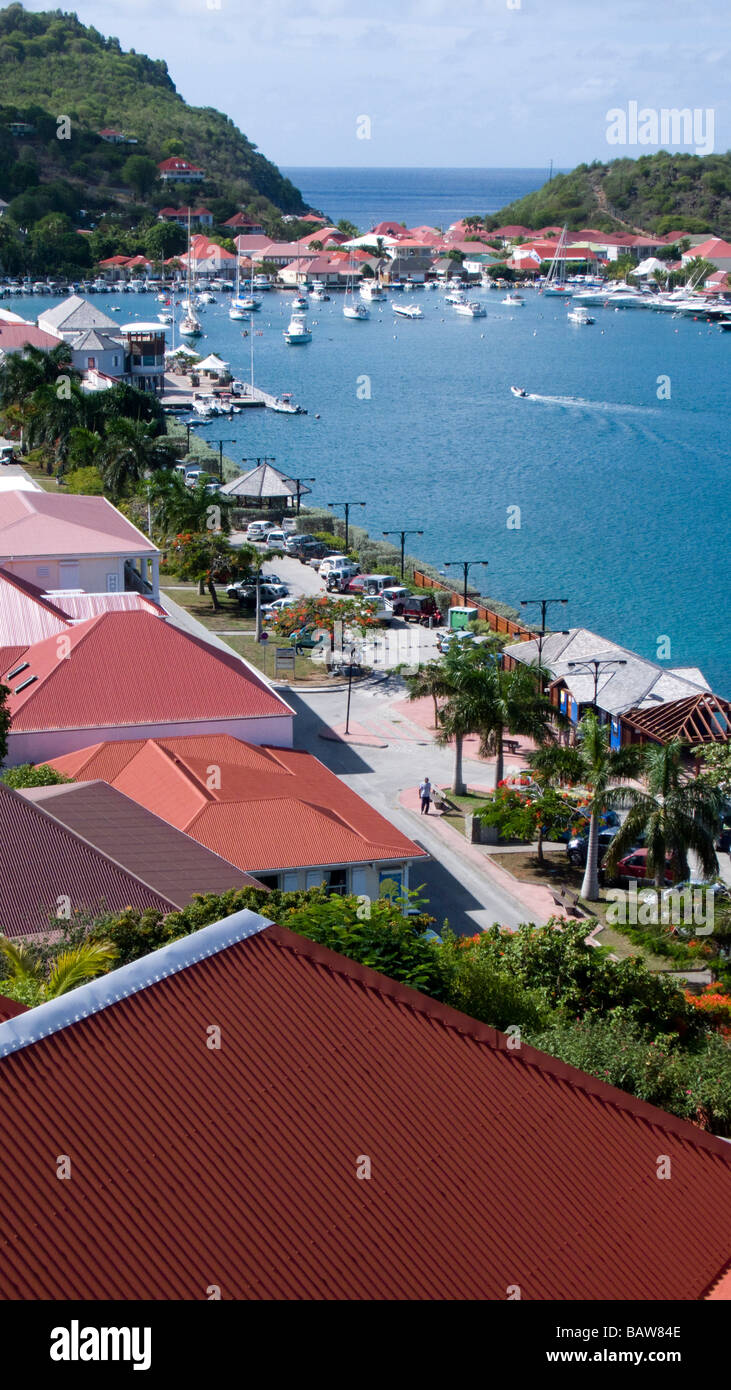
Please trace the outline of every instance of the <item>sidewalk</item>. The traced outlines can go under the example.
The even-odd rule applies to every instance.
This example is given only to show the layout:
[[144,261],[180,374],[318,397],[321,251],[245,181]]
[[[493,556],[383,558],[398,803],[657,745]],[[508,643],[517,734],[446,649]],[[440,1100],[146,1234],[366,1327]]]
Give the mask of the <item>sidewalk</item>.
[[[438,834],[446,847],[465,860],[524,907],[533,921],[544,922],[551,916],[569,919],[563,908],[557,907],[548,888],[523,882],[495,863],[491,856],[480,847],[472,844],[457,830],[446,821],[440,812],[432,810],[428,816],[430,828]],[[421,816],[418,787],[403,789],[399,796],[399,803],[423,822],[426,818]]]

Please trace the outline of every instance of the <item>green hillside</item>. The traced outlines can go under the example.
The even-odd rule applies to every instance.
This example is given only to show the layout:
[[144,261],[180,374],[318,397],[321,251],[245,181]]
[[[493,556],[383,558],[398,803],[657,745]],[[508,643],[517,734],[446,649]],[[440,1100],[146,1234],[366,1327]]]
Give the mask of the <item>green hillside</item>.
[[[21,156],[30,163],[29,148],[42,175],[41,182],[60,177],[114,189],[122,183],[120,172],[130,153],[137,152],[157,162],[169,154],[181,153],[207,172],[206,191],[231,197],[243,204],[263,197],[284,213],[297,213],[305,209],[299,191],[256,148],[225,115],[213,109],[189,107],[176,91],[165,62],[122,50],[118,41],[80,23],[75,15],[60,12],[30,13],[15,3],[0,11],[0,60],[3,139],[0,143],[0,194],[6,198],[20,189],[4,186],[19,152],[7,139],[8,116],[35,124],[33,112],[53,117],[53,128],[39,150],[37,139],[24,140]],[[108,125],[138,139],[139,145],[115,147],[98,141],[97,131]],[[62,113],[71,117],[71,140],[56,140],[55,120]]]
[[569,174],[558,175],[540,189],[502,208],[496,215],[484,218],[486,228],[517,224],[531,228],[566,223],[571,231],[590,226],[601,230],[664,234],[676,230],[699,233],[709,230],[725,238],[731,237],[731,154],[700,156],[662,152],[636,159],[623,158],[607,163],[581,164]]

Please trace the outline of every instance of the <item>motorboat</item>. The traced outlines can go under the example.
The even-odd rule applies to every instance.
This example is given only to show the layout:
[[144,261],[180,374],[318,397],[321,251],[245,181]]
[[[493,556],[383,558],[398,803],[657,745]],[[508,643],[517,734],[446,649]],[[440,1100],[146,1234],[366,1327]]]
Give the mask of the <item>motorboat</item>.
[[293,299],[291,307],[293,313],[305,313],[309,306],[307,298],[300,294],[298,294]]
[[366,281],[360,285],[359,292],[362,298],[369,302],[386,301],[386,295],[381,285],[374,281]]
[[220,413],[212,397],[204,396],[197,396],[192,403],[192,408],[195,415],[201,418],[210,418]]
[[574,309],[569,309],[566,318],[570,324],[595,324],[596,320],[591,314],[587,313],[585,309],[578,308],[574,306]]
[[423,312],[419,305],[407,304],[400,305],[392,305],[394,314],[411,319],[420,319],[424,317]]
[[365,320],[369,318],[369,311],[364,304],[351,301],[346,299],[343,309],[343,314],[345,318],[360,320]]
[[[169,310],[164,310],[157,314],[158,321],[163,324],[171,324],[173,321],[173,313]],[[110,311],[115,312],[115,308]]]
[[524,388],[520,388],[516,386],[510,386],[511,393],[516,397],[521,398],[527,398],[528,392]]
[[483,305],[478,301],[473,301],[458,304],[454,306],[456,313],[474,318],[485,317],[486,311]]
[[198,300],[200,304],[204,305],[211,304],[215,304],[216,302],[215,296],[208,290],[204,290],[199,293]]
[[267,402],[268,408],[276,412],[281,413],[294,414],[298,415],[307,414],[306,409],[294,403],[292,399],[291,393],[284,393],[271,402]]
[[467,303],[466,295],[462,289],[448,289],[444,297],[444,302],[455,306]]
[[284,332],[284,338],[286,343],[290,345],[299,345],[309,343],[312,337],[311,331],[307,326],[306,321],[302,315],[295,314],[291,319],[287,329]]
[[258,291],[270,291],[272,286],[268,276],[262,273],[257,273],[253,278],[252,288]]
[[500,302],[504,305],[515,307],[523,307],[523,299],[517,294],[513,293],[508,295]]

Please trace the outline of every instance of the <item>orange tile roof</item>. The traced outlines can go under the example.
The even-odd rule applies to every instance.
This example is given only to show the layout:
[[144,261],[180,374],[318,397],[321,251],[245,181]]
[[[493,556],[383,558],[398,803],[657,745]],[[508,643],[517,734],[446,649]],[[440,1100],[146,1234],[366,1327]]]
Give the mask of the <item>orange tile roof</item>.
[[[503,1034],[251,913],[239,913],[48,1004],[0,1024],[0,1107],[13,1143],[0,1148],[0,1180],[13,1197],[3,1212],[3,1235],[12,1256],[0,1262],[0,1296],[6,1300],[202,1300],[212,1281],[231,1300],[505,1300],[514,1285],[525,1302],[700,1300],[717,1287],[728,1264],[731,1154],[723,1141],[526,1045],[511,1051]],[[75,1177],[60,1196],[56,1164],[59,1150],[71,1155]],[[658,1181],[658,1156],[670,1159],[672,1180]],[[219,1050],[205,1046],[212,1022],[221,1029]],[[361,1155],[370,1160],[370,1179],[357,1177]],[[714,1214],[711,1220],[687,1220],[693,1209]]]
[[349,788],[311,754],[297,750],[250,745],[224,733],[99,745],[55,758],[50,765],[78,780],[103,779],[246,872],[261,872],[300,867],[394,861],[424,857],[425,852]]

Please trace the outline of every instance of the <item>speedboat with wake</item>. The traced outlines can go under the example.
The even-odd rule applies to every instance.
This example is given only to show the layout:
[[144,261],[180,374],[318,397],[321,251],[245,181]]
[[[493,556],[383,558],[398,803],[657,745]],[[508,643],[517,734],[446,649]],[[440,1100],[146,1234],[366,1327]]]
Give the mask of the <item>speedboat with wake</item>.
[[523,388],[515,386],[510,387],[511,392],[515,397],[520,398],[527,398],[528,392]]

